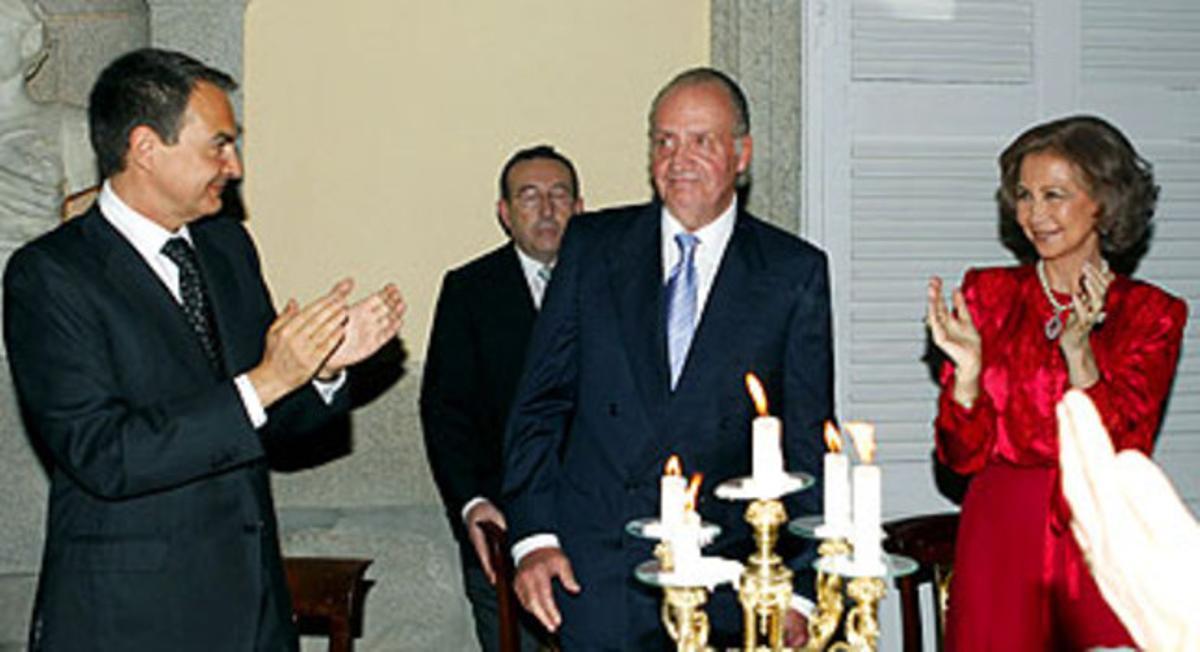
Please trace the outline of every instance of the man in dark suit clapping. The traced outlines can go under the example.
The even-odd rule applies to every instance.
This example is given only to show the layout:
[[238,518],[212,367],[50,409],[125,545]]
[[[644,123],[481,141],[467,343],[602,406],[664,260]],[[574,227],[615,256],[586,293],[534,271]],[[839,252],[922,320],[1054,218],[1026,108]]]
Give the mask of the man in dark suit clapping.
[[237,127],[227,93],[236,86],[231,78],[181,53],[145,48],[120,57],[102,72],[89,97],[89,127],[104,185],[92,210],[19,249],[11,259],[4,276],[4,335],[18,395],[32,438],[49,454],[50,493],[44,553],[30,636],[31,650],[116,652],[298,650],[280,552],[263,443],[318,429],[349,408],[346,367],[367,358],[397,334],[404,306],[393,285],[349,306],[349,278],[306,307],[292,301],[277,315],[262,279],[257,251],[241,223],[218,214],[225,185],[241,176]]
[[[584,207],[573,163],[552,148],[544,145],[516,151],[503,166],[499,182],[498,215],[511,241],[444,275],[426,358],[421,397],[421,413],[427,453],[455,536],[459,540],[466,593],[472,605],[477,635],[484,650],[497,650],[498,641],[494,571],[489,563],[480,522],[488,521],[505,529],[507,523],[499,505],[503,433],[524,360],[528,340],[568,220]],[[522,633],[523,649],[535,649],[536,639],[527,628]]]

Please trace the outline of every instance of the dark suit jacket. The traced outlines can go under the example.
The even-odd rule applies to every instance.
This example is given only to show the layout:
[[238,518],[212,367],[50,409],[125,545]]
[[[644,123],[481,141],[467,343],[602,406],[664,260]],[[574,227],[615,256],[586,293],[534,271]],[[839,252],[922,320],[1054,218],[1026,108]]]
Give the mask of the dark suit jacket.
[[[273,505],[260,437],[316,428],[345,407],[342,399],[327,407],[312,388],[301,389],[268,410],[269,422],[260,433],[252,428],[231,378],[217,378],[172,296],[130,244],[95,209],[21,248],[11,259],[4,276],[5,337],[15,384],[31,437],[50,454],[50,491],[45,545],[30,646],[36,650],[168,651],[251,650],[260,625],[283,630],[270,649],[295,649],[296,641],[290,625],[290,602],[280,560]],[[227,370],[244,372],[260,361],[266,331],[275,314],[262,280],[256,251],[240,222],[215,217],[189,227],[213,304]],[[264,595],[276,607],[263,614]]]
[[460,512],[468,500],[479,495],[499,505],[503,436],[536,313],[530,291],[514,246],[511,242],[445,274],[439,297],[425,363],[420,403],[426,450],[453,532],[463,545],[464,560],[479,563],[466,540]]
[[[750,473],[750,425],[754,411],[744,385],[744,372],[754,371],[764,382],[773,409],[783,420],[787,467],[821,476],[821,423],[832,416],[832,364],[829,291],[825,256],[812,246],[743,212],[738,215],[676,390],[670,392],[664,317],[664,289],[660,239],[660,205],[656,203],[577,217],[570,224],[533,338],[507,432],[504,492],[512,541],[540,532],[556,533],[584,590],[576,598],[557,593],[564,620],[562,632],[567,649],[655,649],[662,643],[658,609],[662,591],[638,586],[631,573],[636,564],[651,558],[651,545],[623,532],[630,519],[657,515],[660,476],[667,456],[678,452],[688,472],[704,472],[700,515],[723,526],[723,534],[704,553],[744,560],[750,550],[750,532],[743,519],[746,504],[716,500],[712,490],[724,480]],[[794,495],[787,503],[790,517],[821,511],[818,489]],[[811,592],[811,580],[799,579],[797,584]]]

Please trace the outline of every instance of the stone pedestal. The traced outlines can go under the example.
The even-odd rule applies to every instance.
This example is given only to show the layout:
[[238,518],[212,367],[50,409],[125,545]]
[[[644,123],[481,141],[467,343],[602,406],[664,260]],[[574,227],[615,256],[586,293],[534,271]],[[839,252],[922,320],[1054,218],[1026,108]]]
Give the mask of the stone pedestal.
[[802,177],[801,172],[802,135],[801,124],[801,70],[802,0],[711,0],[711,57],[713,66],[733,76],[740,84],[750,104],[751,129],[754,145],[748,208],[751,212],[793,233],[800,234]]

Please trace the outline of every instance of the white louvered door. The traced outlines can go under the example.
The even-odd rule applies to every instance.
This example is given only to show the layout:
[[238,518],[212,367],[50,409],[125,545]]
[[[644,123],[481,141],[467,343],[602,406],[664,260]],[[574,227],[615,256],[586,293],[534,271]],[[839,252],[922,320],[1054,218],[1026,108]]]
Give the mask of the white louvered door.
[[[936,388],[922,359],[927,344],[922,319],[925,282],[932,273],[957,283],[966,267],[1013,262],[998,240],[996,155],[1016,134],[1033,123],[1069,113],[1088,112],[1103,115],[1121,127],[1153,164],[1163,190],[1151,249],[1137,273],[1187,299],[1193,311],[1200,309],[1200,44],[1200,3],[1195,0],[812,0],[805,9],[804,232],[830,252],[834,279],[839,415],[877,423],[885,475],[884,510],[888,518],[949,508],[934,487],[930,463]],[[1157,456],[1195,509],[1200,487],[1200,317],[1193,316]]]

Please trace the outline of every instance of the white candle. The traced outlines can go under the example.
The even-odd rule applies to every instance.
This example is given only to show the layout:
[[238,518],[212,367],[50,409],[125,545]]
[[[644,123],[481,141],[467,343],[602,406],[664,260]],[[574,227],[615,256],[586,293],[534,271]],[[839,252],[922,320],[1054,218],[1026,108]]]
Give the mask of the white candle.
[[682,516],[681,523],[669,531],[668,540],[671,546],[675,573],[688,573],[699,564],[700,556],[700,535],[701,531],[699,514],[694,511],[687,511]]
[[861,463],[852,470],[853,497],[853,521],[851,542],[853,547],[855,565],[873,574],[883,574],[881,541],[882,537],[881,518],[881,469],[873,464],[876,450],[875,427],[868,422],[855,421],[845,423]]
[[882,556],[881,541],[881,469],[876,465],[865,463],[856,466],[853,470],[853,500],[854,504],[852,541],[855,564],[869,567],[879,565]]
[[752,421],[752,479],[755,484],[774,481],[783,475],[782,432],[781,420],[769,415],[766,393],[759,379],[752,373],[746,373],[745,382],[759,416]]
[[850,486],[849,463],[848,457],[844,454],[839,452],[829,452],[824,455],[824,522],[832,529],[844,532],[850,524]]
[[673,474],[667,473],[662,476],[660,482],[660,514],[659,518],[661,526],[665,529],[677,526],[681,523],[684,513],[685,497],[687,482],[681,474]]
[[772,481],[783,474],[783,461],[781,437],[782,428],[780,419],[772,416],[759,416],[752,421],[752,474],[755,482]]

